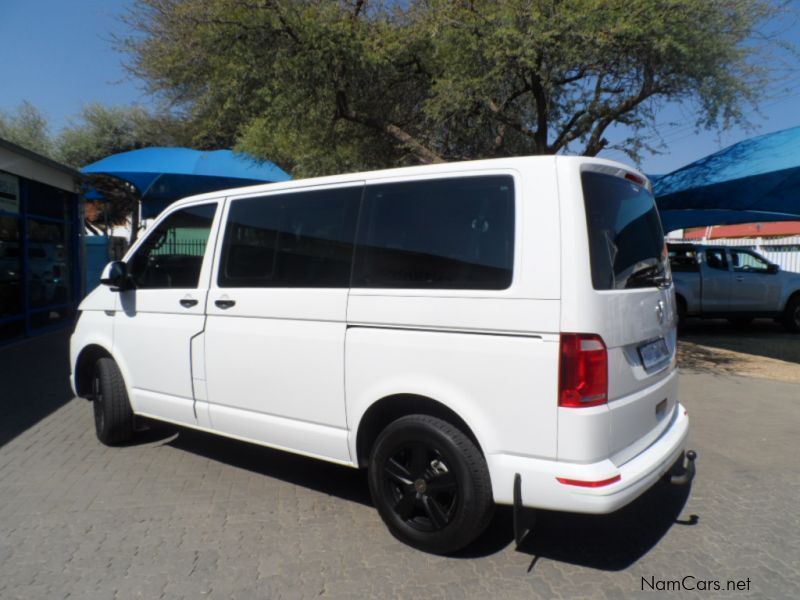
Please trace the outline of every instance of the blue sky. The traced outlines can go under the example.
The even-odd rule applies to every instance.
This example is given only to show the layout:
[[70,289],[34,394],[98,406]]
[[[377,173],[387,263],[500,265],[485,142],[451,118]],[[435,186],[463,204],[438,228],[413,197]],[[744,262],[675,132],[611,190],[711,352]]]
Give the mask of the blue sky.
[[141,84],[130,80],[122,66],[124,56],[115,51],[110,40],[113,33],[124,34],[125,28],[118,18],[132,4],[132,0],[0,0],[0,42],[2,46],[0,62],[0,110],[13,110],[24,100],[28,100],[45,113],[55,132],[66,123],[69,116],[74,115],[87,103],[100,102],[112,105],[149,104],[149,99],[143,92]]
[[[124,57],[112,48],[111,34],[125,35],[125,28],[119,19],[133,0],[0,0],[0,42],[3,48],[0,63],[0,110],[12,111],[24,100],[30,101],[47,115],[55,133],[87,103],[100,102],[111,105],[150,104],[150,98],[144,93],[141,83],[130,79],[122,67]],[[752,133],[736,130],[724,132],[694,132],[691,115],[684,109],[674,106],[666,108],[659,116],[658,123],[680,123],[676,126],[662,128],[662,134],[668,146],[666,154],[645,157],[641,165],[645,172],[658,174],[668,172],[749,136],[800,125],[800,64],[794,59],[784,69],[788,78],[767,92],[768,97],[761,105],[762,116],[754,114],[750,116],[757,129]],[[773,33],[800,46],[800,24],[796,20],[774,23]],[[606,152],[601,156],[628,161],[619,152]],[[608,139],[615,141],[613,134]]]

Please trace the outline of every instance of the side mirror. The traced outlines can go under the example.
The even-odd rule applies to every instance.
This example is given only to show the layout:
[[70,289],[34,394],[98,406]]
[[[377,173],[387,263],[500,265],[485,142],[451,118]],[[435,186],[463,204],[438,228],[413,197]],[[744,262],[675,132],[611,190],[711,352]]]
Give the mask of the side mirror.
[[121,261],[112,261],[106,265],[101,275],[100,283],[110,287],[112,291],[123,291],[132,288],[130,277],[127,271],[127,266],[125,262]]
[[779,272],[779,265],[775,264],[769,264],[767,268],[767,273],[771,274],[775,274]]

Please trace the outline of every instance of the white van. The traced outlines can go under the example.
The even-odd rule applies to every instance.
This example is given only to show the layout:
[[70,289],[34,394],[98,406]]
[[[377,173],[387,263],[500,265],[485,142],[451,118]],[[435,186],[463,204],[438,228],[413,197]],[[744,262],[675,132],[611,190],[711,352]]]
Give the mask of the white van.
[[[675,302],[662,230],[648,180],[623,164],[592,158],[546,156],[443,164],[285,182],[197,196],[172,204],[123,260],[107,265],[101,285],[86,298],[70,345],[74,392],[93,401],[97,435],[104,444],[122,443],[133,435],[136,415],[160,420],[367,470],[374,503],[392,533],[408,544],[442,554],[466,546],[486,528],[496,503],[564,511],[607,514],[632,501],[683,460],[689,418],[678,400]],[[691,456],[677,479],[690,480],[694,472]]]

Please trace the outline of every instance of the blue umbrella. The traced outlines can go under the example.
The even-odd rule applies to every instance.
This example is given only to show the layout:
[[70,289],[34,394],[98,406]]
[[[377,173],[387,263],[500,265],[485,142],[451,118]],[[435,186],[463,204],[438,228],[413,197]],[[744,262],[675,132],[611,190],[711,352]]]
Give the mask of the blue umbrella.
[[287,173],[269,161],[258,161],[249,155],[228,150],[202,151],[185,148],[152,147],[112,155],[82,168],[83,173],[108,175],[128,182],[135,186],[142,199],[142,213],[145,218],[156,214],[169,204],[181,198],[201,193],[269,182],[285,181],[291,179]]
[[666,231],[693,226],[785,220],[800,220],[800,126],[742,141],[666,175],[655,178],[654,191]]

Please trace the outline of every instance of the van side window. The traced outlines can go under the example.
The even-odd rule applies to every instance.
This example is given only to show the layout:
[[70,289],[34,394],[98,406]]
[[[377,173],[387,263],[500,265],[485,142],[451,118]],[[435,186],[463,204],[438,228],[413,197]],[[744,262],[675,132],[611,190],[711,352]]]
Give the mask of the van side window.
[[352,287],[447,289],[506,289],[512,282],[514,237],[514,182],[511,176],[497,175],[383,184],[367,186],[359,229]]
[[727,259],[725,254],[725,250],[717,248],[718,249],[706,249],[706,263],[708,267],[719,270],[728,271],[728,266]]
[[172,213],[150,233],[129,261],[129,271],[137,289],[168,289],[172,288],[187,289],[197,288],[204,255],[209,234],[217,207],[215,203],[188,207]]
[[230,206],[221,255],[218,283],[220,287],[349,287],[350,274],[357,217],[363,186],[352,186],[344,188],[292,193],[233,200]]

